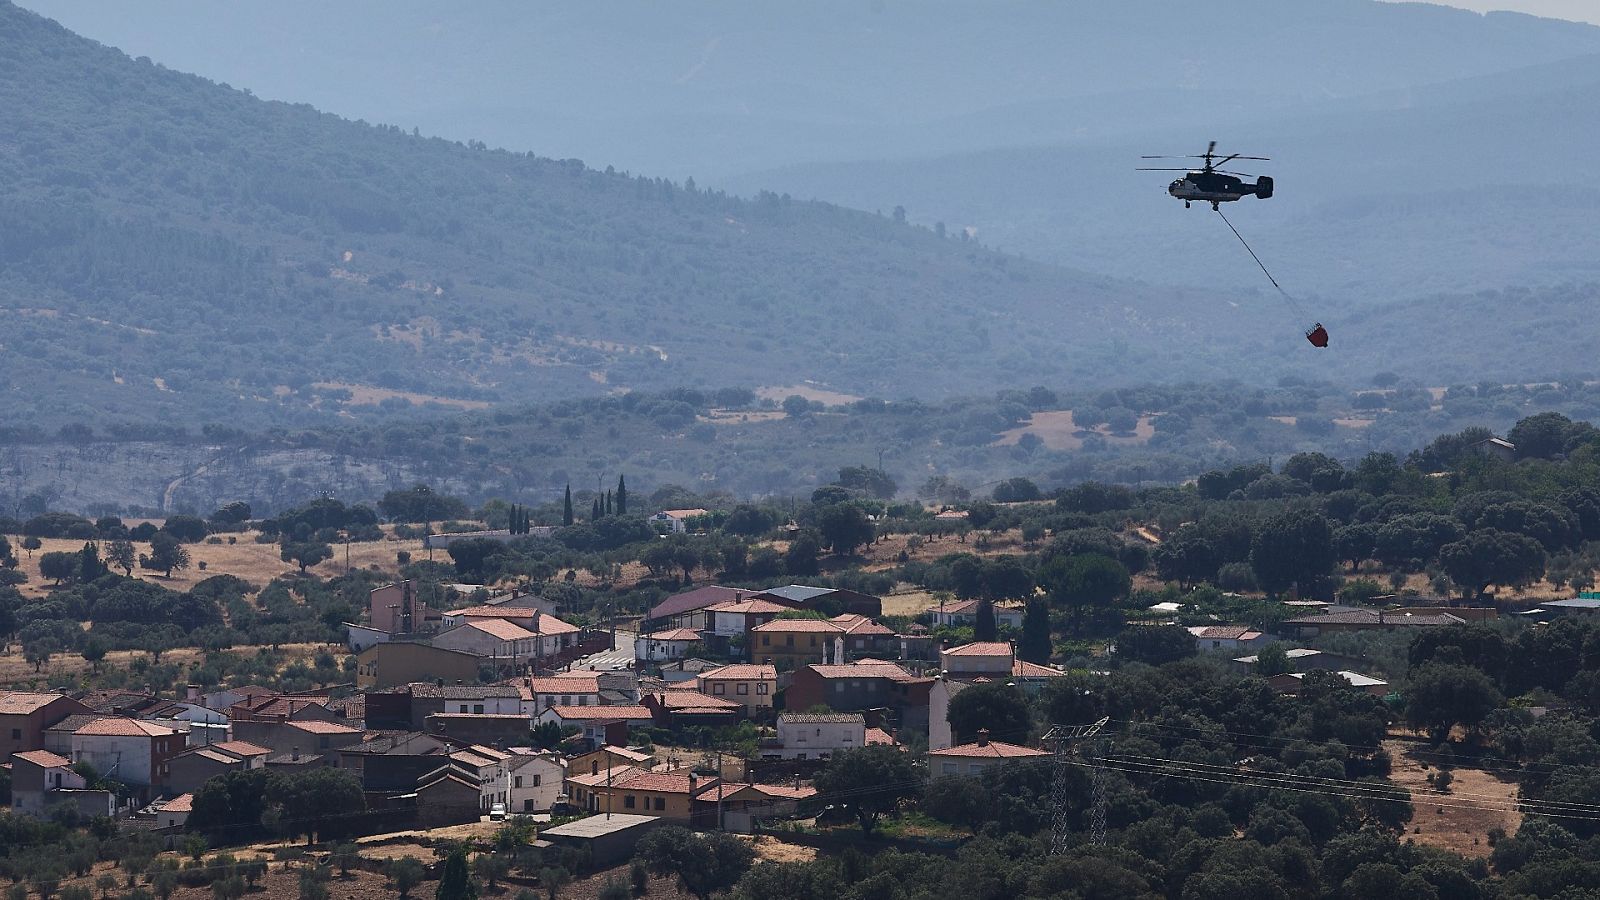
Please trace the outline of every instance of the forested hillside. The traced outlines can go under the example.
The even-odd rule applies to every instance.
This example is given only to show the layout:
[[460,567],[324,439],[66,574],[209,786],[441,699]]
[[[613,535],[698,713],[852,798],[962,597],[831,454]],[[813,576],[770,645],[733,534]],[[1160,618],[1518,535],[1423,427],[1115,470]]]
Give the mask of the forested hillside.
[[[0,272],[4,394],[12,415],[24,420],[307,421],[362,403],[472,405],[661,384],[788,384],[809,378],[847,390],[925,396],[1028,379],[1101,378],[1128,349],[1186,329],[1161,295],[1011,259],[880,216],[768,195],[746,202],[683,186],[344,121],[306,107],[272,103],[97,46],[8,3],[0,7]],[[1231,368],[1219,355],[1191,359],[1184,368],[1195,375]],[[1228,306],[1213,298],[1201,307],[1225,317]]]

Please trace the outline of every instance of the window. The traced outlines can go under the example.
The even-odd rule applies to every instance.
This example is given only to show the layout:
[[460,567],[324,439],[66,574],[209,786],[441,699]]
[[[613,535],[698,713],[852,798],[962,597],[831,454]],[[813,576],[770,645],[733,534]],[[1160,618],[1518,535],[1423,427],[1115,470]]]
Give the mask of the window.
[[634,795],[626,795],[624,798],[624,807],[628,809],[634,809],[636,805],[636,799]]
[[523,777],[519,775],[514,777],[514,788],[523,788]]
[[524,800],[524,812],[532,812],[535,810],[534,801],[531,797]]
[[749,685],[745,683],[739,683],[736,692],[739,695],[747,695],[749,692]]
[[786,641],[787,639],[787,646],[792,647],[795,645],[794,635],[788,635]]
[[951,762],[946,762],[942,764],[942,769],[944,774],[958,774],[959,764]]
[[[762,637],[762,646],[770,646],[771,642],[770,637],[771,636],[763,634]],[[16,735],[20,737],[20,734]]]
[[983,769],[982,765],[978,763],[971,763],[969,767],[970,773],[976,775],[981,773]]
[[843,693],[847,687],[843,681],[837,681],[834,685],[836,693]]
[[17,728],[13,728],[11,734],[12,740],[20,740],[22,736],[21,729]]
[[318,743],[319,749],[328,749],[330,745],[330,738],[324,734],[323,736],[319,736]]
[[654,799],[654,809],[657,811],[665,811],[665,803],[664,798],[658,798],[660,797]]
[[541,786],[541,782],[542,776],[539,774],[532,775],[533,779],[532,786],[537,787]]
[[465,704],[460,704],[459,707],[458,712],[464,714],[468,712],[468,706]]
[[485,709],[484,705],[480,704],[475,704],[473,707],[473,713],[478,714],[484,713]]
[[576,698],[577,700],[577,705],[581,707],[587,705],[587,696],[581,695]]
[[757,695],[767,695],[769,686],[763,682],[756,685],[757,689],[756,691]]
[[725,685],[721,683],[714,683],[712,692],[714,695],[720,696],[725,694]]

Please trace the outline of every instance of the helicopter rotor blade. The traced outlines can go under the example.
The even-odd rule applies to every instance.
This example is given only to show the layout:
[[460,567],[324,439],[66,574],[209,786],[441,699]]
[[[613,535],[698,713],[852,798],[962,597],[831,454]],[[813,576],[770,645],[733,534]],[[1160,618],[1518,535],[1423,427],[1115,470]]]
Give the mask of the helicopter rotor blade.
[[1193,170],[1186,168],[1150,168],[1143,167],[1135,169],[1138,171],[1155,171],[1178,172],[1190,172]]

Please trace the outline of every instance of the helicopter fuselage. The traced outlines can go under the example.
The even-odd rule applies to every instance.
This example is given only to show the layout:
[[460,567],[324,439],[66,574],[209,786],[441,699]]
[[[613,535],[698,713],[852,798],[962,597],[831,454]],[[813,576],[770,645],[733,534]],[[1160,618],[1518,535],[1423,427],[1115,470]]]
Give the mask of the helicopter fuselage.
[[1169,195],[1187,202],[1209,202],[1214,206],[1222,202],[1231,202],[1239,200],[1246,196],[1255,196],[1265,199],[1272,195],[1272,181],[1264,177],[1255,184],[1248,183],[1237,177],[1214,172],[1193,171],[1172,182],[1168,189]]

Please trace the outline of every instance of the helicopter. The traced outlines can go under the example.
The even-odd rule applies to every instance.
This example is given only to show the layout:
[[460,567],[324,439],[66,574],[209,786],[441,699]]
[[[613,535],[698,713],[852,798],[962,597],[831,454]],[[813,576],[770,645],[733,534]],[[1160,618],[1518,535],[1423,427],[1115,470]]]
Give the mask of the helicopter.
[[1273,195],[1274,183],[1271,177],[1261,175],[1253,186],[1242,179],[1250,176],[1217,168],[1236,159],[1265,161],[1269,158],[1230,154],[1216,161],[1216,141],[1211,141],[1206,152],[1200,155],[1171,157],[1167,156],[1143,156],[1142,159],[1204,159],[1203,167],[1199,171],[1183,168],[1140,168],[1139,171],[1172,171],[1187,172],[1185,176],[1174,181],[1168,187],[1168,194],[1185,202],[1188,209],[1193,201],[1210,202],[1214,210],[1219,210],[1219,203],[1236,201],[1245,196],[1253,195],[1261,199],[1268,199]]

